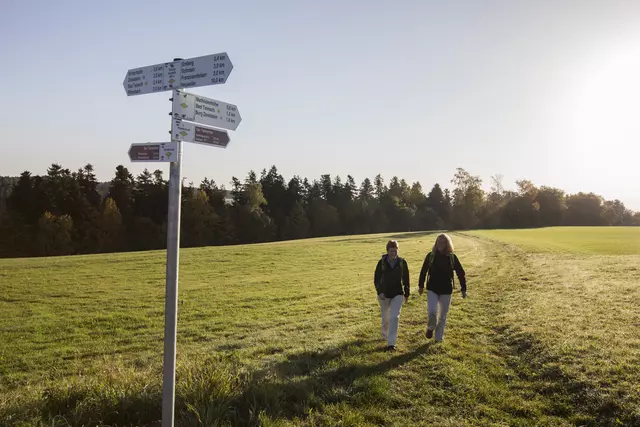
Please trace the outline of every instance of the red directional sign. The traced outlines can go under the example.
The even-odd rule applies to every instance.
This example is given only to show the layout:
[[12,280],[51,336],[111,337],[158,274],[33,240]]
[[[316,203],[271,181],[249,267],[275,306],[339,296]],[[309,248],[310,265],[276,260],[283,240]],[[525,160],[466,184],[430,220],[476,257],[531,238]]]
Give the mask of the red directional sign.
[[169,162],[176,161],[177,153],[177,143],[171,142],[166,143],[148,143],[132,144],[128,153],[131,161],[134,162]]
[[188,122],[178,120],[174,120],[172,128],[172,137],[177,140],[195,143],[223,148],[227,147],[230,141],[229,135],[226,131],[210,127]]

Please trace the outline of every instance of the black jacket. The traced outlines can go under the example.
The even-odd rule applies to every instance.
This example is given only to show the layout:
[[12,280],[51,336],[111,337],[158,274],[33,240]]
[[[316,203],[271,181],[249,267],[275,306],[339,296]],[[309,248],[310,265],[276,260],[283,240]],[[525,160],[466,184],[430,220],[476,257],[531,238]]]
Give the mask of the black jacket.
[[426,257],[422,267],[419,279],[419,288],[422,289],[424,288],[425,279],[428,273],[427,289],[440,295],[452,294],[453,290],[454,270],[458,277],[462,291],[466,293],[466,279],[464,270],[457,256],[453,253],[453,269],[450,257],[439,252],[436,252],[436,256],[433,265],[429,266],[432,253],[430,252]]
[[387,255],[384,255],[378,263],[375,270],[374,279],[374,284],[377,294],[383,293],[386,298],[393,298],[399,295],[409,296],[410,292],[410,277],[407,262],[402,258],[398,257],[394,267],[391,267]]

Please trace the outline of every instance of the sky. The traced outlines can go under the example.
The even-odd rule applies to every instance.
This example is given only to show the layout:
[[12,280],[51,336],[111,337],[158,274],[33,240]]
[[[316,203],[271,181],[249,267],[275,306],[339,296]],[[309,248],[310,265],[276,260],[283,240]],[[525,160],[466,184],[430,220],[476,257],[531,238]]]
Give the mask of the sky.
[[447,188],[458,166],[481,178],[488,189],[492,175],[501,174],[506,189],[515,189],[515,180],[528,179],[539,185],[557,186],[571,193],[584,191],[623,201],[630,209],[640,210],[640,2],[607,0],[363,1],[199,1],[7,1],[0,16],[0,79],[4,87],[4,102],[0,103],[1,148],[0,175],[17,175],[26,170],[42,175],[53,162],[74,170],[91,162],[100,180],[111,180],[117,165],[126,165],[135,175],[145,168],[168,170],[167,163],[130,164],[127,153],[131,143],[169,141],[170,92],[127,97],[122,85],[127,69],[226,51],[234,66],[226,84],[189,89],[193,93],[237,105],[243,119],[226,150],[184,142],[183,177],[198,184],[205,176],[227,186],[232,176],[244,177],[275,164],[287,180],[295,174],[317,179],[321,174],[352,175],[358,182],[378,174],[421,182],[427,192],[436,181]]

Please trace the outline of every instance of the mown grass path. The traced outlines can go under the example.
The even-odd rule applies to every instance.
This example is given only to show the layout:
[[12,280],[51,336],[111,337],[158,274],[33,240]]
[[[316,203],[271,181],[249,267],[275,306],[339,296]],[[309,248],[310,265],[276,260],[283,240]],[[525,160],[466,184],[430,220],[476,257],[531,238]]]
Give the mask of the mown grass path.
[[[397,235],[411,271],[414,296],[403,309],[398,353],[390,354],[381,351],[377,305],[372,284],[372,271],[390,235],[323,239],[243,247],[213,248],[182,251],[178,349],[179,355],[178,402],[179,424],[189,425],[640,425],[640,286],[637,273],[640,266],[640,239],[627,239],[623,250],[590,250],[562,229],[556,230],[566,238],[561,249],[545,243],[550,237],[493,233],[454,234],[456,250],[469,276],[469,299],[455,295],[444,345],[435,345],[424,338],[426,302],[417,296],[417,279],[422,260],[436,236],[429,233]],[[164,255],[160,253],[0,261],[0,425],[152,425],[159,418],[161,365]]]

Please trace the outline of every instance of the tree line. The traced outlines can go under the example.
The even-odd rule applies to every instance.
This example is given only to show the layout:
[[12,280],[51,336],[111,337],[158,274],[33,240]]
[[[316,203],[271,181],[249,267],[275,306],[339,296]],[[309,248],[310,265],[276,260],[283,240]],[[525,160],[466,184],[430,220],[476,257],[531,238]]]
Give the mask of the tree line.
[[[387,183],[380,174],[372,180],[368,178],[358,185],[350,174],[345,179],[324,175],[312,181],[296,176],[287,181],[274,166],[258,175],[252,170],[243,181],[233,177],[230,191],[206,178],[197,186],[183,184],[181,234],[181,246],[186,247],[252,243],[326,236],[443,229],[522,228],[557,226],[611,226],[640,225],[640,212],[633,213],[619,200],[610,201],[592,193],[567,194],[561,189],[536,185],[526,180],[517,181],[517,191],[504,190],[501,176],[492,176],[491,191],[483,191],[481,179],[459,167],[453,178],[451,191],[436,183],[427,194],[419,182],[410,184],[395,176]],[[168,197],[168,184],[161,171],[144,171],[135,178],[124,166],[117,166],[113,179],[108,183],[99,183],[90,164],[74,172],[54,163],[42,177],[26,171],[16,178],[3,178],[0,182],[0,257],[48,256],[162,249],[166,247],[166,225]]]

